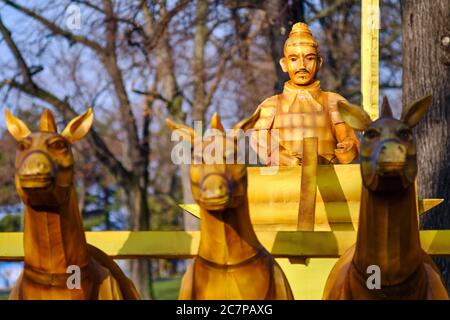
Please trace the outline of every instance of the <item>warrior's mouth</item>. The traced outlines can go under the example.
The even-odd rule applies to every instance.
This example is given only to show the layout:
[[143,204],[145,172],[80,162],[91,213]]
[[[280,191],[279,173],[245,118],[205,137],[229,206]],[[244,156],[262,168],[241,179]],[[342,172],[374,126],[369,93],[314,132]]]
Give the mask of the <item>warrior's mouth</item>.
[[35,175],[25,175],[19,176],[20,184],[22,188],[45,188],[51,185],[53,181],[53,179],[51,175],[45,174],[37,174]]

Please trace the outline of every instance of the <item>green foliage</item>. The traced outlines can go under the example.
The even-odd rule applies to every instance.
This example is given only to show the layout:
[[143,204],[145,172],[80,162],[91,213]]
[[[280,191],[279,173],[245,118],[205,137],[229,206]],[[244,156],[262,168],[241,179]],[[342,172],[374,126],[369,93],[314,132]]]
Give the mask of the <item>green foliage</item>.
[[[182,210],[178,206],[176,202],[173,198],[168,195],[162,195],[158,197],[150,197],[149,203],[149,207],[151,214],[151,230],[157,230],[172,231],[183,230],[183,221]],[[182,203],[181,199],[179,202]]]
[[20,215],[8,214],[3,217],[0,221],[0,232],[14,232],[21,231],[22,220],[22,216]]
[[175,277],[177,278],[167,279],[163,279],[154,281],[153,286],[155,297],[155,299],[160,300],[177,300],[181,283],[181,277]]

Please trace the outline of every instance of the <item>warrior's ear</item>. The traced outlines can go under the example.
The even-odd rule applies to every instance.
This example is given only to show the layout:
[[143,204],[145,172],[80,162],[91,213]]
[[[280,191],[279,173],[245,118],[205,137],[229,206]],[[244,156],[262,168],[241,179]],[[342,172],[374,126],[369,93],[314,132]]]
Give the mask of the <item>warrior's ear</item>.
[[288,72],[287,62],[285,57],[284,57],[280,59],[279,62],[280,65],[282,69],[282,71],[286,73],[287,72]]
[[367,129],[372,122],[369,115],[365,112],[363,108],[352,104],[346,101],[342,100],[338,102],[338,109],[342,118],[349,126],[355,130],[359,131],[363,131]]
[[319,71],[322,67],[324,61],[323,57],[319,54],[317,57],[318,67],[317,66],[317,71]]

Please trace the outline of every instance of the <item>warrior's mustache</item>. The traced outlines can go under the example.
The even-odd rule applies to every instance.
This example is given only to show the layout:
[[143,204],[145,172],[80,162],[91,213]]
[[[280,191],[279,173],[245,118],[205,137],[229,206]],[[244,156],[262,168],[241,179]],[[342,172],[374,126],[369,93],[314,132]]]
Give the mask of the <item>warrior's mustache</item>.
[[296,70],[295,74],[309,74],[309,71],[305,69],[301,69],[297,71]]

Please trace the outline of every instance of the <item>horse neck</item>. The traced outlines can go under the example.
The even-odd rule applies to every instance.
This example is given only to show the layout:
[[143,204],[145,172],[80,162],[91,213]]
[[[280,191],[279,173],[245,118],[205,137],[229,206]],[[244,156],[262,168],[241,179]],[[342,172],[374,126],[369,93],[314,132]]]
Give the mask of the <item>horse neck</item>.
[[252,257],[264,248],[258,241],[249,217],[248,202],[246,195],[244,203],[236,208],[229,208],[222,212],[218,213],[209,212],[202,208],[201,211],[201,237],[199,251],[199,256],[217,264],[224,265],[231,265],[236,264]]
[[28,206],[25,207],[24,240],[25,264],[44,272],[53,273],[65,273],[69,265],[85,266],[88,262],[87,245],[74,187],[72,185],[69,198],[67,202],[53,212],[47,211],[37,211]]
[[366,275],[367,266],[374,265],[380,266],[381,276],[381,283],[385,285],[394,285],[402,282],[416,271],[421,261],[422,250],[420,245],[415,187],[413,184],[401,192],[385,193],[373,193],[363,186],[361,201],[359,225],[357,240],[353,262],[359,271]]

